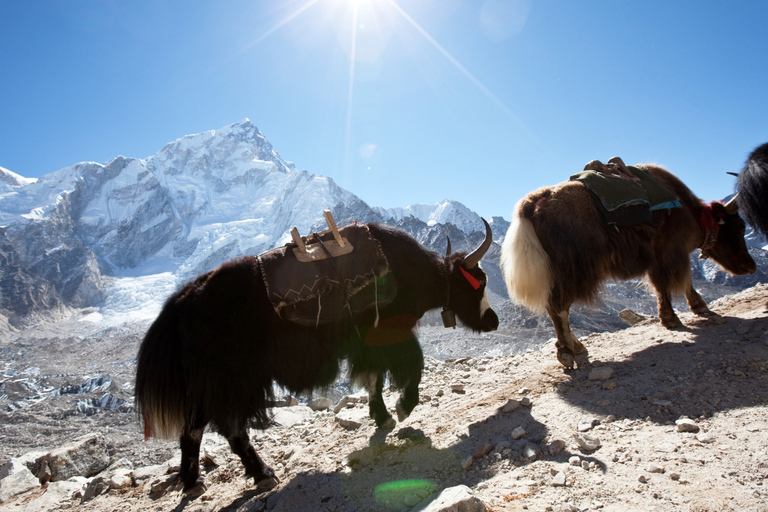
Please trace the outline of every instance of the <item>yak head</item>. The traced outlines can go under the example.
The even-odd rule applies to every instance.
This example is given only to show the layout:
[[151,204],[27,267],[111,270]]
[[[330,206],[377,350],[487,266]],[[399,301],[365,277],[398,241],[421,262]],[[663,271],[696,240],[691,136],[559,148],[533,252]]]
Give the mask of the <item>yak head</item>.
[[738,204],[735,196],[725,204],[717,202],[711,203],[711,214],[716,225],[714,242],[701,248],[701,258],[711,258],[726,270],[735,275],[753,274],[756,270],[756,264],[747,249],[744,237],[746,226],[745,221],[738,215]]
[[443,319],[445,327],[455,327],[455,314],[465,326],[477,332],[485,332],[497,329],[499,322],[498,316],[491,308],[486,294],[487,276],[478,263],[490,247],[492,242],[492,235],[490,225],[482,218],[486,231],[486,235],[484,240],[477,249],[468,254],[460,252],[452,254],[449,239],[445,259],[446,264],[450,272],[449,277],[449,291],[448,304],[443,310]]

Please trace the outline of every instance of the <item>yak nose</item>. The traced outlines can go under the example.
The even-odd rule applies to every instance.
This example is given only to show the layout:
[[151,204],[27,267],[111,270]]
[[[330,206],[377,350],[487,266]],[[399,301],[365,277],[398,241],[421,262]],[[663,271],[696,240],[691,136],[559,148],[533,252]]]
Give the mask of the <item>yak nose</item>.
[[488,309],[484,314],[482,319],[483,329],[484,332],[493,331],[497,329],[499,324],[499,320],[497,315],[492,309]]

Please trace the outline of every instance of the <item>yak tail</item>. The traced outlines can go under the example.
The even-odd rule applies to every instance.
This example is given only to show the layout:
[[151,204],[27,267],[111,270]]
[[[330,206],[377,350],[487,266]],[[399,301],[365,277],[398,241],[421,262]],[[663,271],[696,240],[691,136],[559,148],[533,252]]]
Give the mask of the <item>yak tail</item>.
[[501,265],[510,298],[514,301],[537,313],[544,313],[549,300],[554,281],[550,259],[543,247],[535,231],[531,218],[536,205],[531,198],[527,197],[519,201],[515,208],[513,219],[502,244]]
[[135,405],[137,413],[143,419],[145,439],[152,435],[156,437],[168,439],[178,437],[184,428],[185,420],[189,413],[186,402],[187,398],[187,385],[182,368],[183,353],[178,325],[178,316],[171,297],[166,304],[158,317],[150,327],[141,344],[138,355],[135,389]]

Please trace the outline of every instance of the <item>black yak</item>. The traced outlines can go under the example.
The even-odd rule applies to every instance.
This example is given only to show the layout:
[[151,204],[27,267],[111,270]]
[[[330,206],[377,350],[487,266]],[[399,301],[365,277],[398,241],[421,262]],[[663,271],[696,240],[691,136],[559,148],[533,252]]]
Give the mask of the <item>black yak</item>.
[[296,394],[331,385],[339,375],[341,361],[347,359],[352,379],[366,382],[370,397],[369,410],[377,425],[391,428],[395,425],[380,395],[387,371],[393,384],[403,391],[396,408],[402,421],[418,403],[418,387],[423,367],[423,354],[413,330],[418,320],[430,309],[452,310],[465,326],[477,332],[497,329],[498,317],[490,307],[485,292],[487,277],[478,264],[492,242],[490,226],[484,221],[486,231],[485,241],[471,254],[459,252],[442,257],[426,249],[403,231],[377,224],[367,224],[370,235],[379,243],[398,288],[388,305],[356,313],[350,318],[310,327],[286,321],[278,315],[268,297],[258,257],[246,257],[229,262],[193,280],[171,296],[148,331],[139,349],[136,380],[136,407],[145,424],[145,433],[167,438],[179,437],[182,456],[179,477],[187,494],[194,495],[206,490],[199,468],[199,449],[204,429],[208,425],[225,437],[244,465],[248,476],[253,477],[259,491],[271,488],[279,483],[272,469],[264,463],[251,444],[246,430],[250,423],[261,429],[268,427],[274,383]]
[[[692,311],[700,315],[711,314],[705,302],[693,287],[688,254],[700,247],[702,258],[711,258],[726,270],[738,275],[753,273],[757,267],[747,250],[744,239],[745,223],[738,214],[736,202],[705,204],[675,176],[658,165],[645,164],[640,166],[666,189],[679,199],[679,206],[658,212],[653,223],[625,227],[605,222],[591,193],[581,181],[570,181],[536,190],[519,201],[514,209],[513,220],[502,246],[501,264],[510,297],[533,311],[548,312],[557,333],[557,359],[567,368],[574,367],[574,354],[586,353],[586,349],[569,328],[569,309],[575,301],[590,303],[596,301],[602,284],[607,279],[627,279],[646,275],[657,295],[658,313],[663,326],[674,329],[682,324],[671,306],[672,293],[683,293]],[[619,158],[613,158],[608,164],[627,169]]]
[[738,189],[737,201],[739,205],[739,209],[747,222],[768,237],[768,142],[756,148],[749,156],[742,170],[738,175],[737,185]]

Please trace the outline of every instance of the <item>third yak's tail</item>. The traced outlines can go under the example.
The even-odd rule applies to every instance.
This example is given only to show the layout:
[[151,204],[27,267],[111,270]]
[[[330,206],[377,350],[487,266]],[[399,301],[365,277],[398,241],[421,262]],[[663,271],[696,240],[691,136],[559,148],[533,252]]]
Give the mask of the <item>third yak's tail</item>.
[[137,368],[135,388],[135,408],[143,420],[145,437],[174,438],[180,435],[184,427],[187,410],[187,385],[182,367],[183,350],[182,350],[174,295],[166,303],[160,314],[150,327],[141,344],[137,360]]
[[528,196],[519,201],[515,207],[513,219],[502,245],[501,262],[501,267],[508,290],[511,299],[531,310],[542,313],[546,310],[554,280],[550,260],[536,234],[531,218],[536,207],[536,198]]

